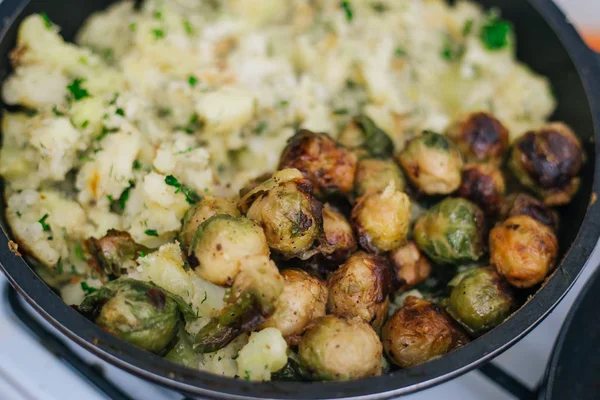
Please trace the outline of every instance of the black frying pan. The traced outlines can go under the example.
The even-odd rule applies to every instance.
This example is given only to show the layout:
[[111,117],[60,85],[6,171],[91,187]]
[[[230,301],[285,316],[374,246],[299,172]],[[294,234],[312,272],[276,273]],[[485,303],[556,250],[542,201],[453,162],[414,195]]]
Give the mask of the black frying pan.
[[[9,250],[9,234],[5,224],[0,235],[0,263],[10,282],[39,313],[75,342],[104,359],[137,375],[180,391],[204,397],[231,398],[298,398],[317,399],[350,397],[375,399],[392,397],[417,391],[456,377],[489,360],[509,347],[538,324],[567,292],[587,261],[600,234],[600,203],[595,201],[600,181],[600,164],[597,158],[599,147],[595,138],[600,138],[600,68],[593,54],[586,46],[566,18],[550,0],[481,0],[484,7],[496,6],[502,9],[503,15],[514,23],[518,37],[519,58],[538,72],[551,78],[560,105],[553,119],[566,121],[578,133],[588,154],[588,161],[582,173],[582,187],[571,205],[561,210],[563,225],[559,238],[561,245],[561,260],[555,273],[530,301],[500,326],[464,347],[444,357],[410,369],[396,371],[384,376],[343,383],[307,383],[285,382],[254,383],[220,377],[172,364],[157,356],[134,347],[108,334],[69,307],[42,282],[23,259]],[[0,6],[0,77],[6,76],[10,69],[8,54],[14,45],[18,26],[24,15],[44,11],[61,27],[66,38],[71,38],[91,12],[102,9],[113,1],[107,0],[5,0]]]

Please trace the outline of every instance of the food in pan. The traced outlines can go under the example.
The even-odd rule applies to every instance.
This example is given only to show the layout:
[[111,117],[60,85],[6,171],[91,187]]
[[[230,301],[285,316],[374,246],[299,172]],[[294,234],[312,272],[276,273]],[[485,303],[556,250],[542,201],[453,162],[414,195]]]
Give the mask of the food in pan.
[[585,157],[577,135],[565,124],[548,120],[556,105],[548,82],[515,60],[515,40],[510,23],[470,2],[368,0],[250,1],[147,0],[138,7],[126,0],[90,17],[73,44],[62,40],[59,29],[45,13],[24,19],[11,58],[14,69],[4,83],[0,173],[5,180],[6,218],[15,241],[42,278],[91,321],[129,343],[188,367],[247,380],[349,380],[382,374],[390,368],[409,368],[443,356],[502,323],[552,272],[559,254],[557,207],[567,205],[577,193]]

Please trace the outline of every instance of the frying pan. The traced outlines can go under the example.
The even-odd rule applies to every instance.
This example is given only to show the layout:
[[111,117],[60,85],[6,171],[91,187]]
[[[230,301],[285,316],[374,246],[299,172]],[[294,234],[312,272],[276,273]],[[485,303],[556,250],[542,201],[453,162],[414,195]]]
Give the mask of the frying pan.
[[[187,394],[210,398],[237,399],[247,398],[314,399],[349,398],[378,399],[394,397],[424,389],[458,376],[486,362],[508,348],[537,325],[553,308],[567,292],[585,265],[600,235],[600,202],[595,201],[600,181],[600,164],[597,157],[600,133],[600,64],[556,6],[548,0],[481,0],[483,6],[501,8],[504,17],[514,22],[518,40],[518,57],[536,71],[550,78],[560,105],[552,119],[565,121],[578,133],[587,152],[588,160],[582,172],[582,187],[572,204],[560,210],[563,226],[559,234],[562,251],[556,271],[525,305],[501,325],[465,346],[441,358],[413,368],[395,371],[383,376],[348,382],[326,383],[275,382],[255,383],[221,377],[176,365],[126,343],[107,333],[63,303],[59,296],[43,283],[24,259],[9,249],[10,232],[3,220],[0,236],[0,263],[10,282],[41,315],[76,343],[109,362],[139,376]],[[0,6],[0,80],[10,72],[8,53],[14,47],[19,23],[28,14],[45,11],[60,27],[65,38],[71,39],[86,18],[93,12],[105,8],[114,1],[106,0],[5,0]]]

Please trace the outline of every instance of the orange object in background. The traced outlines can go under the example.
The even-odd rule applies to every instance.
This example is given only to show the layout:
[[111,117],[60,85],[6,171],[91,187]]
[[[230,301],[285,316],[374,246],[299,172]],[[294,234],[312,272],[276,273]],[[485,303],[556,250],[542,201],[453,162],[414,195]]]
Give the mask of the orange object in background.
[[583,36],[591,48],[598,52],[600,52],[600,32],[583,32]]

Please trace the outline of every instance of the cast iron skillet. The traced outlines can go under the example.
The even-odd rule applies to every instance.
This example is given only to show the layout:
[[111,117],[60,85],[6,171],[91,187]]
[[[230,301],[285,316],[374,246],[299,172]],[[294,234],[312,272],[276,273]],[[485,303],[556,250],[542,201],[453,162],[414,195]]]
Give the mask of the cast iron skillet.
[[[489,360],[508,348],[540,322],[565,294],[579,274],[596,244],[600,231],[600,202],[595,201],[600,181],[600,167],[596,155],[599,149],[596,138],[600,137],[600,68],[594,56],[555,5],[548,0],[481,0],[482,5],[500,7],[505,17],[514,22],[519,41],[519,57],[538,72],[550,77],[560,105],[553,119],[566,121],[579,134],[589,157],[582,174],[582,187],[571,205],[561,210],[562,229],[559,235],[562,253],[559,265],[555,273],[531,300],[503,324],[464,347],[440,359],[413,368],[393,372],[384,376],[343,383],[308,383],[282,382],[254,383],[220,377],[172,364],[155,355],[136,348],[108,334],[63,303],[61,299],[42,282],[23,259],[9,250],[8,230],[4,224],[0,238],[0,263],[10,282],[40,314],[72,340],[102,358],[134,374],[188,394],[216,398],[301,398],[314,399],[337,398],[387,398],[417,391],[456,377]],[[60,26],[66,38],[70,39],[91,12],[105,8],[111,0],[5,0],[0,6],[0,76],[4,77],[10,70],[8,54],[14,45],[18,26],[23,17],[32,13],[44,11]]]

